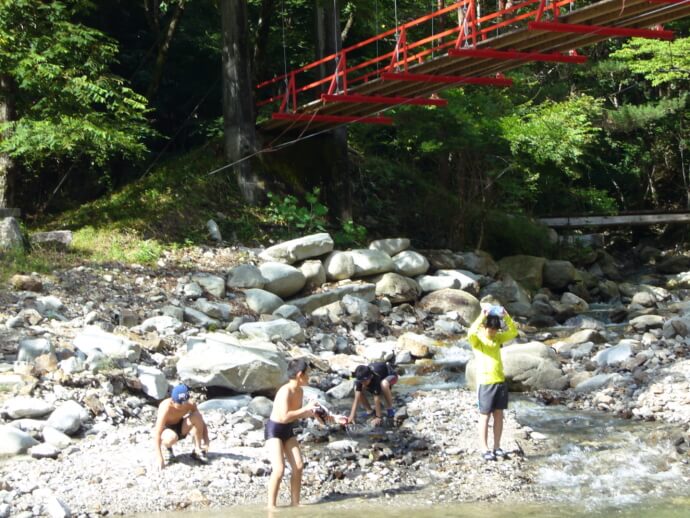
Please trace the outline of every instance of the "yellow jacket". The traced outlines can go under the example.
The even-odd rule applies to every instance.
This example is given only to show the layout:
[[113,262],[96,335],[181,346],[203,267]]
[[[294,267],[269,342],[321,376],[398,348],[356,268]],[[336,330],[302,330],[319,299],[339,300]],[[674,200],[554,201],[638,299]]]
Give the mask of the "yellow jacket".
[[506,331],[498,331],[491,340],[486,333],[486,329],[483,325],[486,319],[487,315],[482,313],[473,323],[468,331],[468,340],[475,352],[475,356],[477,377],[477,383],[483,385],[501,383],[505,380],[500,350],[502,344],[511,340],[517,336],[518,332],[515,324],[511,317],[506,312],[503,317],[507,327]]

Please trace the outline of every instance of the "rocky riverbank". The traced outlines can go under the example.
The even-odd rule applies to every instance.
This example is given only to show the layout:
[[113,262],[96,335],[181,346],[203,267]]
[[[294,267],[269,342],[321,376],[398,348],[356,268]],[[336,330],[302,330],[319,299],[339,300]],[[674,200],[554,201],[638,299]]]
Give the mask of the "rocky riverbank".
[[[365,250],[336,251],[328,234],[317,234],[262,250],[233,247],[200,248],[167,254],[154,269],[135,265],[83,266],[45,276],[15,276],[9,289],[0,290],[0,387],[2,394],[1,454],[12,456],[1,463],[0,516],[83,515],[119,514],[161,509],[223,507],[236,503],[263,502],[269,469],[263,450],[263,423],[270,411],[272,393],[285,379],[285,358],[307,355],[315,366],[310,397],[346,411],[352,394],[350,375],[356,365],[383,359],[394,361],[404,375],[397,390],[397,419],[383,430],[305,428],[303,439],[307,460],[304,493],[306,502],[352,495],[421,494],[442,500],[525,499],[541,498],[533,484],[529,456],[540,448],[540,436],[520,427],[508,416],[505,447],[515,452],[510,461],[483,464],[476,449],[476,407],[471,389],[415,390],[404,385],[431,373],[454,382],[466,371],[470,387],[473,371],[465,331],[484,303],[505,305],[519,323],[520,337],[502,352],[511,389],[532,393],[545,403],[610,412],[632,419],[662,420],[681,424],[672,462],[687,462],[690,415],[690,316],[688,296],[690,257],[642,248],[631,253],[650,274],[625,283],[623,266],[602,249],[583,257],[582,265],[527,256],[505,258],[498,262],[482,252],[414,251],[406,239],[379,240]],[[178,380],[194,386],[212,433],[211,465],[196,465],[180,446],[180,460],[160,473],[151,469],[151,432],[157,403]],[[590,305],[605,305],[607,318],[596,318]]]

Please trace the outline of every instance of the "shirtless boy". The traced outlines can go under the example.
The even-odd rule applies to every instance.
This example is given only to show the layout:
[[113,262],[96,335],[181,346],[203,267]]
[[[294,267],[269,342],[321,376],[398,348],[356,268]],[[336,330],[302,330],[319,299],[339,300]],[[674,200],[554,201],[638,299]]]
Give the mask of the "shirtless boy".
[[279,389],[275,397],[271,415],[266,424],[265,432],[266,444],[269,450],[272,468],[268,489],[268,504],[269,510],[276,507],[279,489],[285,466],[284,459],[287,458],[292,470],[290,482],[291,496],[291,506],[299,506],[303,466],[303,462],[298,442],[293,431],[295,421],[307,417],[314,417],[318,405],[317,401],[312,401],[303,406],[303,386],[308,384],[308,363],[302,358],[291,360],[288,365],[288,382]]
[[[193,458],[204,463],[208,462],[207,453],[209,446],[208,429],[195,403],[191,402],[189,388],[182,383],[173,388],[171,397],[166,399],[159,405],[156,424],[154,430],[154,445],[158,465],[161,470],[174,459],[172,446],[190,433],[193,439],[195,448],[192,454]],[[161,444],[165,449],[165,455],[161,449]]]

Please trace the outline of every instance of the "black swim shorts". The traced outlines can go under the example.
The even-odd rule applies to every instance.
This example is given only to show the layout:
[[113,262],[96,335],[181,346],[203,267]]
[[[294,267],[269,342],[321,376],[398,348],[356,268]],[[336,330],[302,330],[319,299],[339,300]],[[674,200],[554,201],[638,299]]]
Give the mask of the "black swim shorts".
[[478,392],[478,398],[479,412],[482,414],[488,414],[496,410],[503,410],[508,408],[508,387],[507,382],[503,382],[495,384],[479,385],[477,392]]
[[280,423],[273,421],[269,419],[266,424],[265,429],[265,439],[277,438],[284,442],[294,436],[294,423]]
[[169,429],[176,433],[178,437],[178,439],[183,439],[186,435],[185,433],[183,436],[182,430],[184,418],[179,421],[179,422],[172,424],[167,424],[164,428]]

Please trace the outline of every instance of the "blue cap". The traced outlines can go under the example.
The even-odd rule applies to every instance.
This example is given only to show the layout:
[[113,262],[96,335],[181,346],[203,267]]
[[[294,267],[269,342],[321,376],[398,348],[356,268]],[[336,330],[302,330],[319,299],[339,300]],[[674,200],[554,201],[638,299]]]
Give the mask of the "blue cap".
[[173,388],[171,395],[172,401],[175,403],[183,403],[189,400],[190,396],[189,389],[185,384],[179,384]]
[[503,310],[502,306],[496,305],[489,307],[488,315],[497,316],[499,317],[502,316]]

